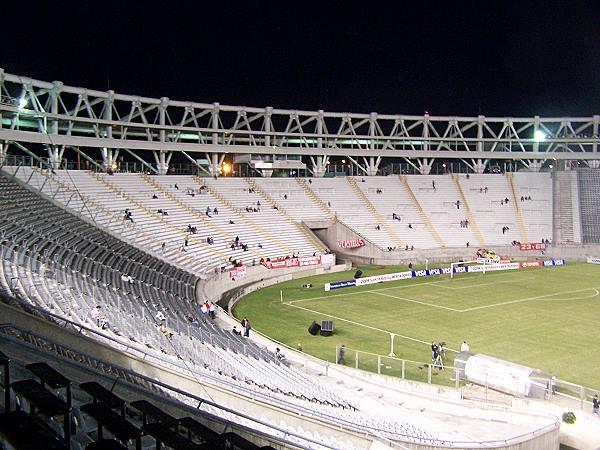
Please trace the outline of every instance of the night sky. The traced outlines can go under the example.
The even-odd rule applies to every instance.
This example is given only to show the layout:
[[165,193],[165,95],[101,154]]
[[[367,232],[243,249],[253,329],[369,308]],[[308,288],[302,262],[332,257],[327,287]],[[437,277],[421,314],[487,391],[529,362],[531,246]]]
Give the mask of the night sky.
[[530,2],[427,2],[394,2],[394,7],[386,2],[246,2],[242,5],[217,1],[161,2],[115,2],[82,0],[78,2],[3,2],[0,65],[5,71],[48,81],[60,80],[67,84],[122,93],[212,103],[294,109],[409,114],[456,115],[518,116],[585,115],[600,114],[600,1]]

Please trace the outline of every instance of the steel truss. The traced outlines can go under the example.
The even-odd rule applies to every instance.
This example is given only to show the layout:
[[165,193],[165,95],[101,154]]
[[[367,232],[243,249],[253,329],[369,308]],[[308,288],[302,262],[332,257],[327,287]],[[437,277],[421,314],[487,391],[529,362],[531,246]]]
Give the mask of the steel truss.
[[[303,111],[208,104],[142,97],[67,86],[58,81],[46,82],[6,73],[0,68],[0,156],[6,153],[8,145],[19,145],[24,148],[29,144],[44,145],[52,164],[58,165],[66,148],[73,149],[91,161],[90,152],[100,153],[105,170],[113,165],[123,150],[157,173],[166,173],[173,153],[178,152],[207,173],[217,175],[225,154],[276,155],[300,155],[310,162],[309,172],[321,177],[331,156],[346,156],[364,175],[375,175],[383,158],[402,158],[422,173],[429,173],[433,161],[440,158],[462,160],[475,172],[483,172],[490,160],[518,160],[531,170],[539,170],[546,160],[579,160],[598,168],[598,153],[600,116],[547,118],[535,117],[520,118],[420,116]],[[200,156],[210,161],[208,167],[198,164]],[[154,155],[154,163],[148,161],[148,151]]]

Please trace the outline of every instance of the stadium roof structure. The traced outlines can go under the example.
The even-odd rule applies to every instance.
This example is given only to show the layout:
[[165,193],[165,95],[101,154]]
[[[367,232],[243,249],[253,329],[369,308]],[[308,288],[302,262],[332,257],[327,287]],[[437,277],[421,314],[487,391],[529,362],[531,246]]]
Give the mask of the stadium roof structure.
[[[519,160],[532,171],[539,170],[547,159],[584,161],[596,168],[600,159],[598,154],[600,115],[588,117],[486,117],[482,115],[469,117],[396,115],[287,110],[270,107],[243,107],[170,100],[166,97],[152,98],[66,86],[61,81],[47,82],[7,73],[0,69],[0,158],[13,145],[30,154],[30,146],[43,145],[47,150],[50,163],[59,164],[65,149],[72,149],[93,164],[98,164],[94,158],[100,153],[104,168],[111,167],[121,151],[126,152],[156,173],[166,174],[173,153],[178,152],[208,174],[217,175],[225,154],[264,155],[296,155],[310,161],[309,171],[315,176],[322,176],[330,156],[346,156],[364,175],[375,175],[383,158],[402,158],[421,173],[429,173],[433,161],[440,158],[461,160],[475,172],[482,173],[490,160]],[[207,168],[198,162],[198,153],[210,162]],[[149,151],[153,154],[155,164],[148,162]]]

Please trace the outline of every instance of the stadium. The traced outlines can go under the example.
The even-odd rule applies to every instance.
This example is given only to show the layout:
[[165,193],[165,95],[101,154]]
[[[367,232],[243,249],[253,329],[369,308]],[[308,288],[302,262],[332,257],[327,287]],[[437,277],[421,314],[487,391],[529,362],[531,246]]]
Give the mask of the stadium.
[[[598,145],[598,118],[508,118],[363,115],[204,104],[97,91],[0,72],[1,150],[2,360],[4,367],[2,436],[8,448],[30,448],[34,439],[44,439],[48,448],[204,448],[298,448],[302,449],[457,448],[593,448],[600,426],[590,410],[600,382],[588,343],[599,310]],[[385,165],[390,154],[406,163]],[[569,412],[577,417],[575,424],[567,423]]]
[[578,0],[562,4],[523,2],[496,5],[394,2],[361,4],[266,2],[10,2],[3,4],[0,73],[0,450],[258,450],[506,449],[511,450],[591,450],[600,448],[600,379],[596,346],[600,313],[600,120],[599,111],[600,4]]

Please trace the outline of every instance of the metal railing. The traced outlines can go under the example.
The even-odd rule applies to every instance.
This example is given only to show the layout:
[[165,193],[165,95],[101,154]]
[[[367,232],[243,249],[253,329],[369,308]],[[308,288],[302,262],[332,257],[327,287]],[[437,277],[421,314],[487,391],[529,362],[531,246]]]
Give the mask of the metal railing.
[[[455,367],[446,363],[447,357],[442,358],[443,367],[430,361],[426,362],[413,361],[392,356],[373,353],[351,348],[345,348],[344,362],[339,361],[339,347],[336,345],[336,352],[333,359],[336,363],[357,369],[388,376],[396,377],[404,380],[450,387],[461,389],[471,383],[466,376],[463,368]],[[591,411],[592,398],[596,394],[600,395],[600,389],[588,387],[553,377],[548,384],[548,379],[538,379],[532,378],[532,381],[538,381],[538,385],[546,386],[545,391],[545,400],[556,402],[572,408]],[[479,400],[486,402],[500,402],[498,396],[487,395],[495,389],[488,384],[483,384],[484,392],[484,397]]]

